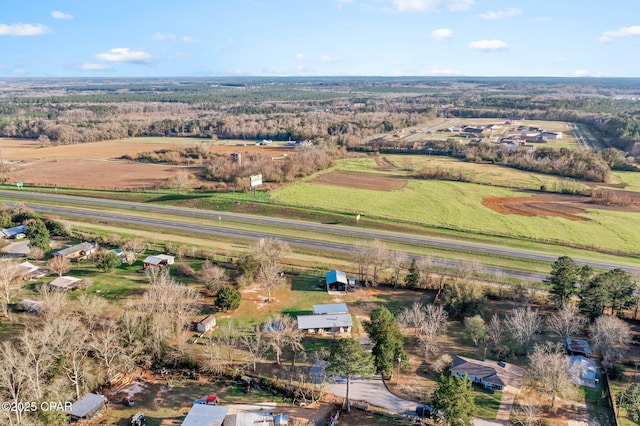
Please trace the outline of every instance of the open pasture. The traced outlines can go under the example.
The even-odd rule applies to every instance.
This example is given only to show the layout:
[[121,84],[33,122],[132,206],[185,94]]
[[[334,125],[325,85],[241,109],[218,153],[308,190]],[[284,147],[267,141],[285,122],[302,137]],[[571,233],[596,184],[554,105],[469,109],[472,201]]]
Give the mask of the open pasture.
[[[587,203],[585,197],[553,198],[554,194],[543,204],[539,205],[536,214],[524,216],[520,211],[497,211],[482,203],[486,199],[498,199],[525,198],[531,195],[514,190],[464,182],[434,181],[408,179],[405,187],[397,190],[379,190],[348,187],[349,177],[342,174],[340,185],[317,184],[312,180],[292,184],[272,192],[272,200],[286,204],[375,217],[424,225],[430,227],[458,230],[481,234],[529,239],[541,242],[560,243],[584,247],[636,253],[640,250],[640,229],[637,225],[639,217],[637,212],[605,210]],[[566,217],[567,213],[574,216]]]

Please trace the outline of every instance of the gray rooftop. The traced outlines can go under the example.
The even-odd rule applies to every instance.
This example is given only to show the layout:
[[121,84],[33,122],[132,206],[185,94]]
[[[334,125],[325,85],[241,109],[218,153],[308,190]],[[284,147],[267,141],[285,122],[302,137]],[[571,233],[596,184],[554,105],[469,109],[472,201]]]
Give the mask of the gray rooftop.
[[201,404],[194,404],[181,425],[186,426],[221,426],[223,423],[229,408],[222,406],[209,405]]
[[71,409],[68,413],[73,417],[82,418],[91,414],[98,407],[106,402],[106,398],[105,396],[92,393],[88,393],[72,404]]
[[482,361],[464,357],[456,356],[453,361],[450,371],[474,376],[480,378],[485,382],[501,386],[511,386],[517,388],[521,388],[525,371],[523,368],[507,363],[488,360]]
[[349,313],[346,303],[340,303],[338,304],[325,304],[313,305],[314,314],[332,314],[345,313]]
[[323,328],[346,327],[350,327],[353,323],[351,314],[345,313],[340,314],[309,315],[301,315],[297,317],[298,325],[298,329],[302,330]]
[[84,243],[77,244],[55,252],[55,256],[68,256],[80,252],[89,252],[97,247],[97,245],[92,243],[86,242],[82,242]]

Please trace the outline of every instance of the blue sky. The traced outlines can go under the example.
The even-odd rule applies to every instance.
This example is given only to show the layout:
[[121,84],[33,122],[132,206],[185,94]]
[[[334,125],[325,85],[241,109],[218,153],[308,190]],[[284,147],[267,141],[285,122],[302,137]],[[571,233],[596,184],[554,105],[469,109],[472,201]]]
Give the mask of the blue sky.
[[636,0],[579,0],[180,0],[155,0],[151,2],[131,0],[4,0],[0,14],[0,77],[137,76],[422,76],[445,75],[478,76],[574,76],[640,77],[640,3]]

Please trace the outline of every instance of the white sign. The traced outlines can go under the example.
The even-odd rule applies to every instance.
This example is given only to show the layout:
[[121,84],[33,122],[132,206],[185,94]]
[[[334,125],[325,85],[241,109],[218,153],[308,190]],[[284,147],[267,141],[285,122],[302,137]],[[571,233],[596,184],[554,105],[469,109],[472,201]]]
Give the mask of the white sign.
[[262,175],[260,174],[256,175],[251,175],[250,178],[250,186],[253,188],[258,186],[262,184]]

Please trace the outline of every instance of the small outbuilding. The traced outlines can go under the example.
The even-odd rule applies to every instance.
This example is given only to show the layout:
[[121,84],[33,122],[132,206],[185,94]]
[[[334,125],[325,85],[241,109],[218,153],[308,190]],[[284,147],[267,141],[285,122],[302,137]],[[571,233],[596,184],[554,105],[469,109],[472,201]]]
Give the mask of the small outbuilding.
[[153,267],[163,268],[172,265],[175,261],[175,257],[170,255],[160,254],[158,255],[148,256],[143,260],[144,268],[145,269]]
[[327,292],[332,293],[347,293],[349,283],[345,272],[337,270],[327,271],[325,279],[326,287]]
[[36,279],[41,278],[48,275],[48,271],[45,269],[32,264],[31,262],[25,261],[18,265],[20,275],[24,279]]
[[598,381],[598,369],[594,360],[578,355],[574,356],[570,356],[567,365],[567,371],[571,380],[574,384],[592,388],[596,388]]
[[62,276],[55,279],[48,284],[49,288],[54,291],[72,291],[80,288],[82,284],[82,280],[78,278],[69,276]]
[[213,315],[209,315],[200,321],[196,324],[196,330],[199,332],[207,332],[214,328],[216,325],[216,319]]
[[12,239],[19,239],[19,236],[22,236],[24,238],[25,234],[27,231],[27,226],[25,225],[20,225],[18,226],[4,229],[0,230],[0,237]]
[[228,408],[223,406],[203,404],[194,404],[185,418],[182,423],[182,426],[222,426],[228,411]]
[[592,357],[592,351],[589,344],[586,340],[567,338],[566,341],[566,350],[569,355],[577,355],[587,357]]
[[71,405],[69,415],[72,420],[91,419],[98,413],[105,409],[107,400],[106,396],[90,393],[85,395]]
[[44,302],[30,299],[22,299],[17,305],[17,309],[24,312],[40,314],[43,310],[43,303]]

